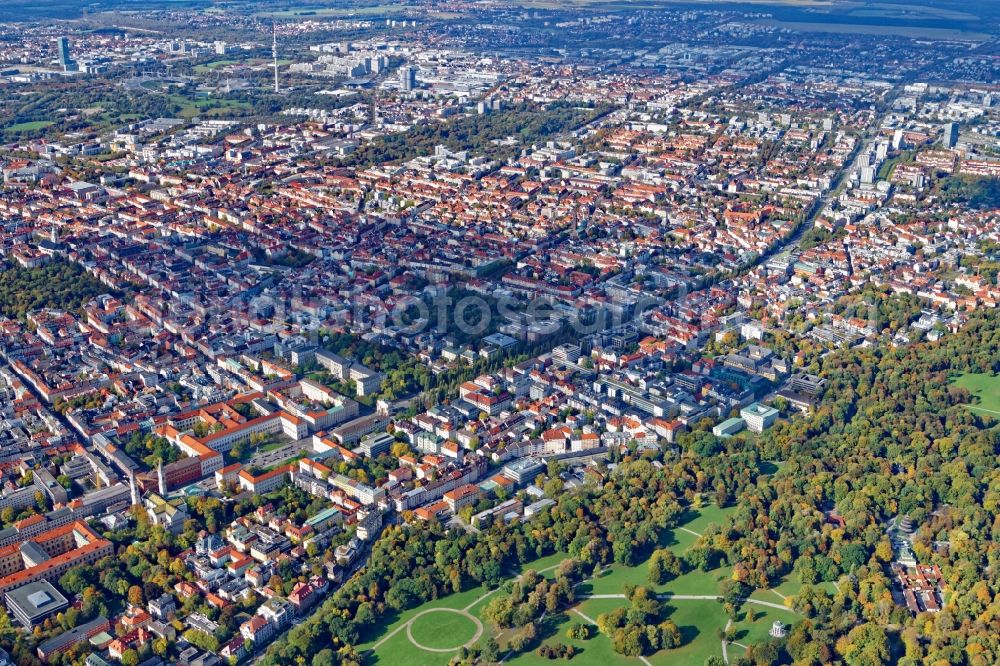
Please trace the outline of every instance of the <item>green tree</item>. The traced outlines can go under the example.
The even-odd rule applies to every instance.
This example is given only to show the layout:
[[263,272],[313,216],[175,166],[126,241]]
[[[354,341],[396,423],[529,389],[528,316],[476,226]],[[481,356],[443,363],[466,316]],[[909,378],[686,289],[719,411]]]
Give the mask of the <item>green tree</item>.
[[843,653],[845,663],[849,666],[880,666],[889,663],[890,654],[888,640],[884,628],[872,623],[866,623],[852,629],[847,636],[847,643]]

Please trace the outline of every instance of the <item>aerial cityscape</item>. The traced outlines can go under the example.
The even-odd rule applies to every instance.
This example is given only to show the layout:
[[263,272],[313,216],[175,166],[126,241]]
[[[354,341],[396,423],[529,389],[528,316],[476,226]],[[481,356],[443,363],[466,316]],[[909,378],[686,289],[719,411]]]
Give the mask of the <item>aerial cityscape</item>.
[[219,666],[433,666],[546,663],[723,666],[998,666],[1000,648],[1000,2],[989,0],[219,0],[0,1],[0,666]]

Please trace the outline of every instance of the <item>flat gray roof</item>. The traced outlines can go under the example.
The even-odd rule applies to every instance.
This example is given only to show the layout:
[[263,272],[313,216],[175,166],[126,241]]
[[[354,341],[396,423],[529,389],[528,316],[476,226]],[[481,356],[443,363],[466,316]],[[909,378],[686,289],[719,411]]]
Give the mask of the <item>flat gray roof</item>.
[[5,597],[8,604],[15,604],[28,618],[36,618],[68,606],[68,600],[50,583],[43,580],[27,584],[6,593]]

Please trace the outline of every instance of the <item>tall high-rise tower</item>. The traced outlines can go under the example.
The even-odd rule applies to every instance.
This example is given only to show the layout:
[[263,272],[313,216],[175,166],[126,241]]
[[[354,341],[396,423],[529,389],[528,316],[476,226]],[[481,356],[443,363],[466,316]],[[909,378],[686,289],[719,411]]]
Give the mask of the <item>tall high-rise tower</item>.
[[400,79],[400,85],[403,91],[413,91],[416,87],[416,67],[405,65],[399,69]]
[[279,94],[280,90],[279,88],[278,67],[276,24],[272,24],[272,34],[273,38],[272,43],[272,51],[274,75],[274,92]]
[[68,72],[76,70],[76,63],[72,60],[71,55],[69,42],[67,37],[61,36],[56,39],[57,55],[59,65],[63,68],[63,70]]
[[944,125],[943,132],[943,145],[948,148],[953,148],[957,145],[959,138],[959,124],[955,122],[951,122]]

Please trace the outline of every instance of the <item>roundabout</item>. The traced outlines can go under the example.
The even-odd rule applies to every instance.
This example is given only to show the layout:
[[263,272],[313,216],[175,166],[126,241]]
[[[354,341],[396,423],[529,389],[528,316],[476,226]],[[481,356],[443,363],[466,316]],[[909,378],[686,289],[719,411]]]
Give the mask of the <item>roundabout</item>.
[[463,647],[470,647],[478,641],[484,632],[484,627],[480,620],[465,610],[446,608],[432,608],[419,613],[406,623],[406,636],[412,645],[427,652],[446,653],[453,652]]

